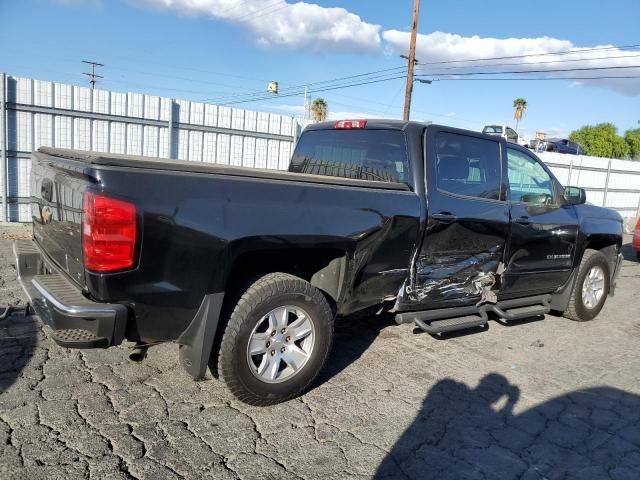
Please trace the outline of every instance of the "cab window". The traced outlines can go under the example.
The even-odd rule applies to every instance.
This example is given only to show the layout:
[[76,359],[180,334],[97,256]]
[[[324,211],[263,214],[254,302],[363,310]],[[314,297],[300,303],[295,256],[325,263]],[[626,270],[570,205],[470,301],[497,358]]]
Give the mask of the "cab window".
[[499,146],[498,142],[469,136],[444,132],[437,134],[436,166],[437,174],[437,186],[439,190],[458,195],[495,200],[501,199],[501,172]]
[[555,203],[554,191],[552,178],[538,161],[532,157],[522,152],[511,148],[507,148],[507,167],[509,187],[509,200],[519,202],[540,205],[550,205]]
[[374,181],[408,183],[410,179],[405,137],[404,131],[396,130],[355,129],[351,130],[310,130],[302,134],[290,162],[289,171],[294,172]]

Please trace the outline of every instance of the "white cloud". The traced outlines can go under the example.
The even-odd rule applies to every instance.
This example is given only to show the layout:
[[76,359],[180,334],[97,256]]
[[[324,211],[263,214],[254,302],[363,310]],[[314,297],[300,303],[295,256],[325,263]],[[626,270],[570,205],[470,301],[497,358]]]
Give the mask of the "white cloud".
[[[453,76],[456,72],[517,71],[542,70],[540,77],[550,70],[573,68],[584,68],[640,65],[640,51],[621,50],[608,45],[592,47],[577,47],[570,41],[545,36],[536,38],[507,38],[503,39],[477,36],[466,37],[455,34],[440,32],[435,32],[428,34],[418,34],[416,57],[422,62],[430,63],[454,60],[466,60],[478,58],[525,56],[526,57],[498,60],[487,62],[476,62],[464,65],[452,64],[431,65],[423,70],[428,73],[446,73]],[[596,86],[614,90],[625,95],[633,96],[640,95],[640,78],[631,80],[618,79],[580,80],[582,86]],[[396,30],[386,30],[381,34],[386,43],[385,47],[394,54],[402,54],[407,53],[410,33]],[[620,69],[565,72],[553,72],[553,76],[572,77],[623,76],[638,76],[640,69],[624,68]],[[568,55],[554,55],[555,52],[576,51]],[[610,48],[606,50],[593,50],[592,48]],[[488,77],[484,75],[475,77]],[[573,86],[578,86],[575,81]]]
[[174,11],[180,14],[216,18],[241,25],[252,31],[258,44],[316,51],[335,51],[355,53],[375,53],[380,51],[380,26],[365,22],[357,15],[342,8],[334,7],[330,8],[306,2],[289,3],[285,0],[129,0],[132,4]]

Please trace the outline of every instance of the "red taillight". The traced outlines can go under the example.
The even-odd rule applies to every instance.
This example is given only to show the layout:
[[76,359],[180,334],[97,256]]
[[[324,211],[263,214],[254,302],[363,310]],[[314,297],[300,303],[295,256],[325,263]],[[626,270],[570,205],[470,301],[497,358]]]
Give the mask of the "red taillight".
[[134,265],[134,259],[137,231],[135,206],[130,203],[87,192],[84,197],[83,220],[83,243],[84,265],[87,270],[98,272],[109,272],[129,268]]
[[335,122],[333,128],[336,129],[360,129],[365,128],[367,121],[365,120],[342,120]]

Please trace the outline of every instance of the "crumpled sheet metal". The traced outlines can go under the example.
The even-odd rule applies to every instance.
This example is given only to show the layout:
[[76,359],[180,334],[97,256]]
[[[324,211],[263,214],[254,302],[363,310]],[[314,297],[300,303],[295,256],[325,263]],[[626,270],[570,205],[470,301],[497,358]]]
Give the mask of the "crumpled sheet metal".
[[472,256],[462,258],[453,256],[445,256],[434,258],[419,257],[416,266],[416,279],[415,286],[407,285],[404,290],[411,300],[419,302],[429,298],[444,300],[472,298],[479,297],[478,305],[485,303],[494,303],[498,300],[494,287],[498,282],[504,267],[502,263],[503,244],[491,249]]

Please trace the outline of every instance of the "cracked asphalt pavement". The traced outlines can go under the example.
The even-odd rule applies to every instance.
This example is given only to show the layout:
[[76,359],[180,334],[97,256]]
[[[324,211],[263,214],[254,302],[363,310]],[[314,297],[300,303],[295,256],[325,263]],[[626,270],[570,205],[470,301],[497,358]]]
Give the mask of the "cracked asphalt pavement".
[[[177,345],[169,344],[151,348],[143,364],[128,361],[129,345],[106,350],[71,350],[56,346],[37,319],[17,311],[0,325],[0,478],[57,479],[170,479],[174,478],[281,479],[405,478],[410,479],[638,479],[640,470],[640,267],[627,248],[619,289],[596,320],[582,324],[547,314],[546,319],[505,326],[492,321],[488,330],[438,340],[407,325],[397,327],[389,316],[338,321],[333,352],[320,380],[303,397],[269,408],[249,407],[234,400],[220,382],[210,377],[194,383],[178,364]],[[4,227],[0,232],[0,305],[26,300],[17,282],[11,256],[11,239],[25,234],[26,230]]]

